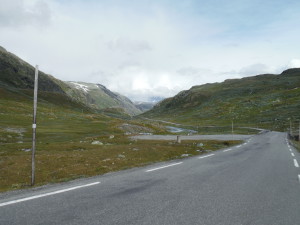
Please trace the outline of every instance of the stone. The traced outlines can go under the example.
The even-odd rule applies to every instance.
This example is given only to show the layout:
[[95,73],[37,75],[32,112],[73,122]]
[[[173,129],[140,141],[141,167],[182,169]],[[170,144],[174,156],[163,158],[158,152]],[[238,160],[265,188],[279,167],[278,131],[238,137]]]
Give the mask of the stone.
[[97,145],[103,145],[103,143],[99,141],[94,141],[90,144]]

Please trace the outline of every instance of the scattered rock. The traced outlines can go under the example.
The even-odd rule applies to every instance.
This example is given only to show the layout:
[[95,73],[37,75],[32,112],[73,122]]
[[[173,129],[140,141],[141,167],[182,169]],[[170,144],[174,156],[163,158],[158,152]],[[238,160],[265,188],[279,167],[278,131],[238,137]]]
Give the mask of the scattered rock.
[[134,148],[131,150],[135,151],[139,151],[139,148]]
[[120,154],[119,153],[118,158],[125,158],[125,155]]
[[32,150],[30,149],[23,148],[25,149],[21,149],[21,151],[28,152]]
[[197,147],[203,147],[205,145],[203,143],[199,143],[198,142]]
[[182,154],[181,157],[186,157],[190,156],[190,154]]
[[102,162],[110,161],[112,159],[108,158],[101,161],[104,161]]
[[97,145],[103,145],[103,143],[99,141],[94,141],[90,144]]
[[113,139],[115,136],[114,135],[110,135],[109,138],[109,139]]
[[212,150],[199,149],[195,151],[198,151],[196,152],[206,153],[211,151]]

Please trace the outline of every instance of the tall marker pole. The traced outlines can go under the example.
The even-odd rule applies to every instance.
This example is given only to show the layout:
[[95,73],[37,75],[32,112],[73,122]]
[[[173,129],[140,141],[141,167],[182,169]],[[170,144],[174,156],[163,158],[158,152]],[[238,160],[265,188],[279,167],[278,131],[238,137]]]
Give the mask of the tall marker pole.
[[298,133],[299,133],[298,141],[300,142],[300,120],[299,123],[299,129]]
[[33,121],[32,128],[33,132],[32,143],[32,167],[31,182],[31,186],[33,186],[35,182],[35,157],[36,139],[36,120],[37,106],[37,102],[38,84],[38,65],[36,65],[35,72],[34,92],[34,96],[33,113]]

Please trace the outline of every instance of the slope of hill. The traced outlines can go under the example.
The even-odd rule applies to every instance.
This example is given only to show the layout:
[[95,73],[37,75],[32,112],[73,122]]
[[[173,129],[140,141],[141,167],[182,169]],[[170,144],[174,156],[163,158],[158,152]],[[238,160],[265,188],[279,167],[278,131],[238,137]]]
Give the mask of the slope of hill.
[[233,121],[241,125],[249,125],[261,127],[267,127],[282,130],[289,126],[289,120],[297,122],[300,118],[300,69],[295,68],[284,71],[280,75],[268,74],[260,75],[238,79],[225,80],[224,82],[201,85],[192,87],[190,90],[183,91],[171,98],[166,99],[159,103],[151,110],[142,115],[151,118],[156,118],[188,124],[207,125],[228,125]]
[[[29,64],[13,54],[5,50],[4,48],[0,47],[0,85],[6,88],[29,89],[33,89],[34,85],[34,67]],[[48,75],[40,71],[39,74],[39,91],[45,91],[54,92],[64,94],[63,87],[63,83]]]
[[124,113],[131,115],[136,115],[141,113],[141,110],[134,106],[133,102],[128,98],[117,93],[111,91],[104,86],[100,84],[96,84],[81,82],[70,82],[65,82],[70,88],[66,92],[69,96],[94,108],[103,110],[109,108],[119,108],[123,109]]
[[[86,107],[96,110],[110,108],[121,108],[124,113],[130,115],[136,115],[142,112],[127,98],[117,93],[112,92],[100,84],[93,84],[78,82],[64,82],[44,73],[39,70],[39,92],[49,92],[63,95],[71,101],[75,101]],[[34,67],[13,54],[0,47],[0,87],[11,90],[16,90],[33,89],[34,83]]]

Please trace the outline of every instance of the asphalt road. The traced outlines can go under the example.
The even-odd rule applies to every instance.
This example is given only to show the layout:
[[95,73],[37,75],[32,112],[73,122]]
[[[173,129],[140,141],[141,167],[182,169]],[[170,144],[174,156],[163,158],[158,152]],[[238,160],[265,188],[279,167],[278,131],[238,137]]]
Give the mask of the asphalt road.
[[300,182],[299,153],[287,144],[285,133],[269,132],[251,138],[243,145],[205,155],[148,166],[105,175],[37,189],[10,193],[0,195],[0,224],[6,225],[13,224],[61,224],[65,225],[72,224],[131,224],[135,225],[152,224],[166,224],[245,225],[295,225],[300,224]]
[[[254,135],[232,135],[229,134],[225,135],[179,135],[181,137],[181,140],[246,140],[252,137]],[[135,135],[137,136],[133,136],[130,138],[137,140],[173,140],[173,141],[177,140],[177,137],[178,135]]]

